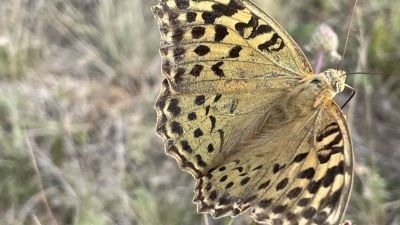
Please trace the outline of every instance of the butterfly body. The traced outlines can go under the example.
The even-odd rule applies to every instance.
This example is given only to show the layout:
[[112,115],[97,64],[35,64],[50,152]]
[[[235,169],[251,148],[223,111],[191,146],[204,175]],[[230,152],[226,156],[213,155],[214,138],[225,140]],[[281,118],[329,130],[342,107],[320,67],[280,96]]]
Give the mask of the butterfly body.
[[338,225],[343,215],[349,198],[352,181],[353,161],[350,137],[344,117],[339,107],[333,101],[333,97],[345,87],[345,76],[343,71],[329,70],[315,75],[302,51],[282,27],[269,16],[248,0],[161,0],[160,4],[154,7],[153,11],[159,23],[161,34],[162,71],[165,77],[155,108],[157,112],[157,132],[164,141],[167,153],[175,158],[180,167],[194,176],[196,180],[194,201],[198,204],[198,212],[209,213],[214,217],[235,216],[248,211],[253,219],[261,224]]

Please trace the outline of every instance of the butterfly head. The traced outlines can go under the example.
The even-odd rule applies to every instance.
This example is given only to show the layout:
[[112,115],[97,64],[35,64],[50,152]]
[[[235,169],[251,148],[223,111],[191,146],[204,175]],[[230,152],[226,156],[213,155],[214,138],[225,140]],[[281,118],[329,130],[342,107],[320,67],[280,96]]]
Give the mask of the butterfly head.
[[329,88],[333,93],[331,94],[336,94],[342,92],[345,88],[346,72],[342,70],[330,69],[327,70],[319,74],[320,75],[326,79],[327,85]]

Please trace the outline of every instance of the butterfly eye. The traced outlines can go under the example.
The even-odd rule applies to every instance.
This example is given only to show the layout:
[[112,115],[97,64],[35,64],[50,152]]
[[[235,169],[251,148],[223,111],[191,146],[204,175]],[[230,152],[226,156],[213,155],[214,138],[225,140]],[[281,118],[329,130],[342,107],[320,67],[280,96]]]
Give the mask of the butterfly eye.
[[335,83],[336,92],[339,93],[340,92],[339,83],[337,80]]
[[314,84],[318,86],[321,86],[321,80],[317,78],[315,79],[313,79],[310,83]]

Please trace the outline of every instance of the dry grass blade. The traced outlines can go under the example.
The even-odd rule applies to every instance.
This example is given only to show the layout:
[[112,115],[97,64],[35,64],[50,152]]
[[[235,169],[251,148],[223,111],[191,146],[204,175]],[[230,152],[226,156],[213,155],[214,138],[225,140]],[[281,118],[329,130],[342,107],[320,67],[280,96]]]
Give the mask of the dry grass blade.
[[[52,224],[57,225],[58,225],[58,223],[49,205],[47,197],[44,191],[42,178],[36,159],[31,143],[29,139],[26,139],[26,143],[28,147],[29,153],[31,158],[31,162],[35,171],[37,179],[37,183],[39,187],[39,190],[41,193],[42,200],[49,217],[51,218]],[[40,225],[39,221],[35,215],[34,218],[35,224],[37,221]]]

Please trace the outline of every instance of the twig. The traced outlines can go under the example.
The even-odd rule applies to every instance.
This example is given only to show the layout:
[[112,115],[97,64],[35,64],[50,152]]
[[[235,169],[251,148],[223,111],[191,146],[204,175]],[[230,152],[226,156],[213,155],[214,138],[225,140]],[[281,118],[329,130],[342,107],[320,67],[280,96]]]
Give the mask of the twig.
[[325,57],[324,58],[324,53],[321,49],[318,53],[317,59],[314,70],[314,73],[319,74],[323,66],[324,59]]
[[27,137],[26,141],[31,159],[33,167],[38,178],[39,191],[40,191],[43,203],[48,214],[55,225],[58,225],[57,221],[55,218],[53,213],[52,212],[48,203],[48,200],[43,187],[42,179],[34,153],[30,140]]

